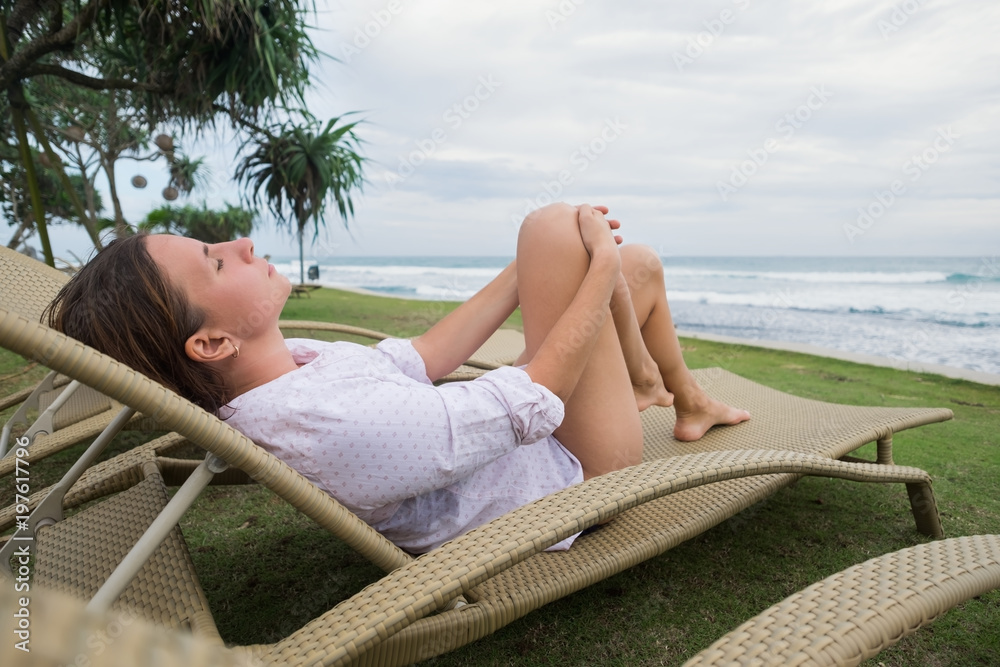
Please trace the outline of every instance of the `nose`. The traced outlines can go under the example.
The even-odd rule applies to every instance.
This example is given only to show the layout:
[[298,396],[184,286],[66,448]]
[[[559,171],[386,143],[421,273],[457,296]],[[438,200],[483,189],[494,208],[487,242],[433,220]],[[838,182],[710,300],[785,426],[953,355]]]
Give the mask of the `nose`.
[[244,237],[233,242],[237,250],[239,257],[248,263],[253,261],[254,251],[254,245],[251,239]]

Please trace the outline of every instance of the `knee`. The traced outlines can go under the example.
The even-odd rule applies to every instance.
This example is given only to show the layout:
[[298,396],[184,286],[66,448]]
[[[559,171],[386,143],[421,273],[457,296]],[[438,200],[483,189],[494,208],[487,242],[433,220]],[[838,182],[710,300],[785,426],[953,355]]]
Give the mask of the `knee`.
[[527,215],[520,227],[518,235],[519,252],[522,248],[545,248],[552,253],[562,248],[585,251],[579,231],[578,214],[576,207],[566,203],[554,203],[538,209]]
[[571,222],[574,227],[578,228],[577,218],[578,214],[576,207],[564,202],[557,202],[534,210],[527,215],[521,225],[519,233],[537,233],[539,227],[544,229],[555,226],[560,227],[565,227]]
[[649,246],[637,244],[621,247],[622,265],[622,272],[629,286],[630,290],[634,291],[648,284],[662,285],[664,281],[662,263],[657,252]]

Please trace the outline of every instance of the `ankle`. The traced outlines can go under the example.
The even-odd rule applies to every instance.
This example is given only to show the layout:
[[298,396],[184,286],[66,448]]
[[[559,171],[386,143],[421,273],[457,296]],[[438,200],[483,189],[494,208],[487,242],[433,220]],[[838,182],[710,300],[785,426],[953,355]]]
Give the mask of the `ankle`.
[[689,377],[688,381],[678,383],[676,387],[672,386],[667,388],[675,394],[675,406],[678,411],[686,412],[699,411],[707,407],[711,400],[694,378],[687,373]]

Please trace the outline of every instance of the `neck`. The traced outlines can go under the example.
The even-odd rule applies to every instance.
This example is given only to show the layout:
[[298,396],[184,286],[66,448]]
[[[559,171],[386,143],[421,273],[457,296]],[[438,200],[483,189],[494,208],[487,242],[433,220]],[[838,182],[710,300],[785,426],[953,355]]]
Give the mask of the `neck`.
[[279,330],[275,327],[273,331],[244,342],[238,358],[226,360],[227,367],[224,371],[227,382],[233,391],[233,397],[238,396],[279,377],[298,368]]

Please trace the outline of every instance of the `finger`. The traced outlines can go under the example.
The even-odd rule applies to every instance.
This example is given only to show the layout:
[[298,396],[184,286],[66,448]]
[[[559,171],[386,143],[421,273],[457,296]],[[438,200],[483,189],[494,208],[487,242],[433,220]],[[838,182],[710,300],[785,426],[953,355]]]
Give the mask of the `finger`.
[[614,238],[616,242],[616,244],[621,245],[623,242],[623,237],[620,235],[614,235]]
[[621,224],[617,219],[609,219],[607,221],[612,229],[616,229],[620,228]]
[[603,205],[599,205],[592,207],[595,209],[602,212],[602,213],[606,215],[609,211],[608,207]]

